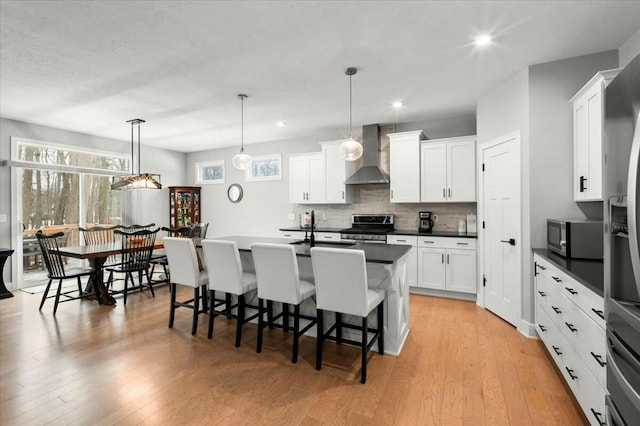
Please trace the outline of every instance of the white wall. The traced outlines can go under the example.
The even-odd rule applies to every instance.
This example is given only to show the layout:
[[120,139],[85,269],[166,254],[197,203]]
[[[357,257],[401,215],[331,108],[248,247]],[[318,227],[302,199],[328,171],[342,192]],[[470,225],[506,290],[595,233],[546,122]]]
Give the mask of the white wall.
[[640,54],[640,27],[628,40],[619,47],[619,66],[622,67],[626,66],[635,57]]
[[[4,118],[0,118],[0,160],[11,160],[10,141],[11,136],[26,138],[46,142],[63,144],[91,149],[106,150],[130,155],[131,143],[44,126]],[[185,173],[186,155],[182,153],[144,146],[144,136],[143,139],[141,167],[144,171],[160,173],[163,187],[171,185],[182,185],[185,181]],[[129,198],[125,201],[134,207],[135,212],[129,219],[136,222],[147,223],[154,222],[159,225],[168,225],[168,190],[164,189],[160,191],[145,190],[122,195]],[[12,236],[11,224],[17,225],[19,218],[12,217],[11,210],[12,201],[11,194],[12,185],[17,185],[11,181],[11,167],[0,167],[0,214],[7,215],[7,222],[0,224],[0,247],[14,247],[15,242]],[[8,263],[5,269],[5,277],[11,277],[11,265]],[[123,122],[123,134],[128,137],[127,126]]]

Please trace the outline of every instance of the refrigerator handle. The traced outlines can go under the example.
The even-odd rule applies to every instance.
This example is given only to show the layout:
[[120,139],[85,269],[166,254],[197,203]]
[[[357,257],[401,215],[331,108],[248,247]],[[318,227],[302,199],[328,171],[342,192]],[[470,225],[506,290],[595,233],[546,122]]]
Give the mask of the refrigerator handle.
[[638,185],[640,162],[640,115],[639,113],[636,121],[629,164],[628,191],[627,197],[628,201],[628,215],[629,237],[630,254],[635,281],[638,292],[640,293],[640,256],[638,226],[638,217],[639,209],[638,202],[640,202],[638,192],[640,189]]

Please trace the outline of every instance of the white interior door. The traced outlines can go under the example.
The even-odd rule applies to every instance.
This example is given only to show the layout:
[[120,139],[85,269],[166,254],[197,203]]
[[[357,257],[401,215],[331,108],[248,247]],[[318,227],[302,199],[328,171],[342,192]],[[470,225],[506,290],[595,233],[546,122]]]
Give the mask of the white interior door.
[[481,148],[481,157],[484,169],[481,175],[482,218],[484,222],[483,237],[483,273],[485,281],[484,296],[485,307],[515,326],[520,319],[522,275],[521,270],[521,214],[520,191],[520,136],[517,132],[484,144]]

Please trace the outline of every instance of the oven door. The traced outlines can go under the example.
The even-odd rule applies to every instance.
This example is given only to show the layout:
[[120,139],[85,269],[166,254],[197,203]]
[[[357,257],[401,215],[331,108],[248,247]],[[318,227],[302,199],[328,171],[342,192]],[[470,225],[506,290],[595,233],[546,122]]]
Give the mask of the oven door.
[[547,248],[552,251],[562,256],[567,257],[567,239],[566,222],[561,220],[547,219]]

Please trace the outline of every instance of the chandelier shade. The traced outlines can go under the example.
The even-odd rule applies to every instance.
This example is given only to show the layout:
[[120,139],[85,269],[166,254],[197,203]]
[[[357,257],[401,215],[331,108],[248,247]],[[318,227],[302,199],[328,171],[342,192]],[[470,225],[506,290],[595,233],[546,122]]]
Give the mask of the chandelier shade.
[[244,113],[243,108],[244,100],[248,96],[245,94],[239,94],[238,97],[241,101],[241,148],[240,152],[233,157],[232,162],[233,166],[237,169],[242,170],[247,170],[251,166],[252,160],[251,156],[245,152],[243,145],[243,125]]
[[[141,173],[140,138],[140,124],[146,122],[140,118],[126,121],[131,124],[131,168],[132,174],[125,176],[112,178],[111,190],[149,189],[161,189],[160,176],[159,174]],[[135,174],[134,165],[134,128],[137,124],[138,135],[137,139],[138,145],[138,165],[137,174]]]
[[363,153],[363,146],[357,141],[353,139],[352,134],[352,76],[357,73],[357,69],[354,67],[350,67],[345,70],[345,74],[349,76],[349,138],[339,146],[339,153],[341,157],[348,161],[353,161],[359,159]]

